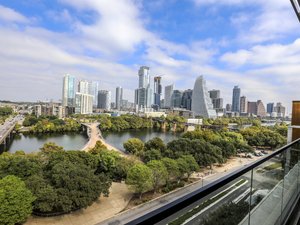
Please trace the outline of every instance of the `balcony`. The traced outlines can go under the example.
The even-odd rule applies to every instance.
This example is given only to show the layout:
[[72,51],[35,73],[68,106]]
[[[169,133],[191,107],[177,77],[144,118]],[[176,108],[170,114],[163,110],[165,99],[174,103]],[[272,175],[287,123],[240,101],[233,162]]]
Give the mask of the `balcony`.
[[300,138],[251,164],[205,186],[184,196],[167,203],[162,203],[161,207],[145,214],[141,216],[141,214],[128,216],[120,215],[110,220],[105,224],[126,224],[130,225],[137,224],[156,224],[160,225],[165,224],[174,225],[185,224],[190,225],[194,224],[215,225],[221,224],[240,225],[266,225],[289,224],[297,224],[300,212],[299,202],[300,192]]

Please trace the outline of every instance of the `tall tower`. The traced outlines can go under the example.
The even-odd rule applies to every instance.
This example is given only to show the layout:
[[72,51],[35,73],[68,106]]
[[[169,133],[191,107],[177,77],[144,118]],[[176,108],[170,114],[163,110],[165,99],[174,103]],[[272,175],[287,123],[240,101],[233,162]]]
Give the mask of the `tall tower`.
[[161,106],[161,101],[160,103],[161,99],[160,100],[162,91],[161,80],[161,76],[158,76],[154,77],[154,104],[156,108],[160,108]]
[[170,108],[171,106],[171,98],[173,93],[174,85],[172,84],[173,85],[169,85],[165,87],[165,93],[164,102],[165,108]]
[[103,109],[109,111],[111,108],[111,92],[106,90],[99,90],[98,93],[98,107],[96,108]]
[[116,88],[116,98],[115,102],[116,104],[116,108],[117,110],[121,110],[121,105],[123,98],[123,88],[119,86]]
[[138,107],[140,109],[151,108],[151,107],[153,103],[153,91],[150,87],[150,76],[149,72],[150,68],[146,66],[141,66],[138,72],[139,80],[139,85],[138,89],[135,90],[135,103]]
[[212,102],[208,91],[206,86],[206,82],[203,77],[204,76],[200,76],[196,79],[195,83],[192,98],[192,110],[196,116],[202,116],[206,118],[216,118],[217,116],[216,112],[213,108]]
[[232,105],[232,112],[240,112],[240,97],[241,91],[239,87],[238,86],[234,86],[233,90]]
[[89,81],[89,88],[88,86],[89,92],[89,94],[93,96],[94,97],[93,104],[94,107],[97,107],[98,97],[98,89],[99,85],[98,82],[91,81],[90,83]]
[[90,91],[89,86],[90,86],[88,81],[82,80],[80,82],[79,80],[78,87],[78,92],[84,94],[90,94]]
[[66,74],[63,79],[63,83],[62,98],[62,106],[66,107],[64,106],[74,107],[75,103],[75,77],[68,74]]
[[148,88],[150,85],[150,73],[149,75],[150,68],[146,66],[141,66],[138,72],[139,80],[139,88]]
[[248,105],[246,96],[242,96],[241,98],[240,96],[240,113],[247,113],[247,109],[248,111],[247,107]]

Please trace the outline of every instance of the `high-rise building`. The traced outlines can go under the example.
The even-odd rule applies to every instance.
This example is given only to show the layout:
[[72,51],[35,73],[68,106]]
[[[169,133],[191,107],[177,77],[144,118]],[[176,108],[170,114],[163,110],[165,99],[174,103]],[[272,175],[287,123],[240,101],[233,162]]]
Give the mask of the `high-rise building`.
[[226,104],[226,109],[225,107],[226,112],[231,112],[232,110],[232,105],[230,104]]
[[141,66],[138,72],[139,80],[139,88],[148,88],[150,85],[150,72],[149,74],[150,68],[146,66]]
[[91,114],[93,111],[93,96],[88,94],[77,92],[75,95],[75,113],[80,114]]
[[81,80],[80,82],[79,80],[78,87],[78,92],[83,94],[87,94],[90,95],[90,90],[89,86],[90,88],[89,82],[85,80]]
[[94,100],[93,101],[93,106],[96,107],[97,107],[98,97],[98,86],[99,86],[98,82],[97,82],[91,81],[93,82],[89,82],[89,94],[93,96]]
[[178,90],[174,90],[171,98],[171,107],[174,108],[179,108],[181,107],[182,99],[182,91]]
[[262,117],[266,116],[266,112],[265,107],[262,101],[260,100],[256,101],[258,102],[248,102],[248,108],[247,112],[250,114],[256,115]]
[[159,101],[161,101],[160,97],[161,99],[162,89],[161,80],[161,76],[158,76],[154,77],[154,107],[158,109],[159,108],[161,107],[161,102]]
[[264,105],[262,101],[260,100],[258,100],[257,103],[257,113],[256,115],[261,117],[265,117],[266,115],[266,110]]
[[123,98],[123,88],[119,86],[119,87],[116,88],[116,98],[115,102],[116,104],[116,108],[117,110],[121,110],[122,106],[121,105]]
[[272,114],[274,110],[274,103],[268,103],[267,106],[267,113],[271,115],[272,115]]
[[66,107],[66,106],[70,107],[74,107],[75,103],[75,77],[68,74],[64,76],[63,81],[62,106]]
[[255,115],[257,115],[257,102],[252,102],[248,101],[247,106],[247,113]]
[[280,117],[285,117],[286,108],[282,105],[283,104],[279,102],[279,104],[278,102],[274,108],[274,112],[278,115],[275,116]]
[[172,84],[173,85],[169,85],[165,87],[165,92],[164,103],[164,107],[166,108],[170,108],[171,106],[171,98],[173,93],[174,85]]
[[242,96],[241,98],[240,96],[240,113],[247,113],[247,111],[248,105],[246,96]]
[[220,90],[216,90],[214,89],[209,91],[209,95],[212,101],[213,107],[214,109],[218,110],[223,109],[223,98],[220,97]]
[[233,90],[232,105],[232,112],[239,112],[240,110],[240,97],[241,91],[239,87],[238,86],[234,86]]
[[188,110],[191,110],[192,102],[192,95],[193,91],[190,89],[186,90],[185,90],[182,95],[182,104],[181,102],[182,107]]
[[215,99],[220,98],[220,90],[218,90],[212,89],[214,90],[210,90],[209,93],[211,99]]
[[111,108],[111,92],[106,90],[99,90],[98,93],[98,107],[96,108],[103,109],[109,111]]
[[145,66],[141,66],[138,72],[139,80],[139,88],[135,90],[135,103],[138,107],[140,109],[151,108],[151,107],[153,104],[153,91],[150,86],[150,76],[149,72],[150,68]]
[[192,100],[192,109],[193,113],[197,116],[202,116],[206,118],[213,118],[217,117],[216,112],[213,108],[212,102],[208,91],[206,86],[206,82],[203,77],[204,76],[200,76],[196,79],[193,91]]

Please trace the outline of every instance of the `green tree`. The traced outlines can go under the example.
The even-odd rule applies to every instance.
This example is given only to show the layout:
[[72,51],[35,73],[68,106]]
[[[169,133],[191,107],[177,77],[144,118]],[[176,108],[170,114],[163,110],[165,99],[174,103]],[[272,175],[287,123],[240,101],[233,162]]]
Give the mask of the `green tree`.
[[164,144],[163,140],[158,137],[156,137],[150,140],[145,143],[145,151],[149,150],[154,149],[158,150],[163,153],[166,149],[166,145]]
[[18,178],[14,176],[7,176],[0,180],[0,224],[7,225],[12,225],[25,222],[30,215],[32,211],[32,203],[35,199],[31,192],[26,188],[25,183]]
[[44,144],[43,147],[40,148],[40,151],[43,153],[47,154],[53,152],[60,152],[64,151],[63,147],[57,145],[56,143],[52,142],[48,142]]
[[137,156],[143,155],[142,154],[144,150],[144,144],[140,139],[136,138],[132,138],[128,139],[126,142],[125,141],[123,145],[126,151],[127,152]]
[[175,178],[177,178],[178,177],[180,173],[179,172],[179,167],[176,160],[169,158],[162,158],[161,160],[165,166],[167,170],[168,174],[168,178],[167,181],[170,181],[170,179]]
[[142,158],[145,163],[146,163],[152,160],[160,160],[162,157],[162,155],[160,151],[156,149],[149,149],[151,150],[147,150],[146,153],[145,151]]
[[149,162],[148,161],[147,166],[151,169],[153,176],[153,185],[154,191],[155,193],[158,189],[160,185],[161,186],[165,184],[167,180],[168,176],[168,172],[165,166],[162,161],[157,160],[153,160]]
[[139,194],[139,198],[141,199],[143,193],[148,191],[152,189],[153,185],[153,175],[151,169],[145,165],[141,164],[137,164],[135,165],[129,169],[126,180],[126,184],[130,185],[130,186],[134,191],[135,193]]
[[103,150],[108,150],[106,146],[101,142],[103,141],[98,140],[95,145],[94,147],[89,150],[89,153],[94,154],[98,154]]

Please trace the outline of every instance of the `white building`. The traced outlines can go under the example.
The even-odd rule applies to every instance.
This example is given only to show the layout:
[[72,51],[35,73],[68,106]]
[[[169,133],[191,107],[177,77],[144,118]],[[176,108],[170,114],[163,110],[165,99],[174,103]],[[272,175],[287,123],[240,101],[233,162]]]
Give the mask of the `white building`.
[[63,83],[62,98],[62,106],[66,106],[73,107],[75,103],[75,77],[68,74],[66,74],[63,79]]
[[150,73],[149,75],[150,68],[146,66],[141,66],[138,72],[139,80],[139,85],[138,89],[135,90],[135,103],[138,107],[138,109],[151,108],[151,107],[153,104],[154,96],[153,91],[150,86]]
[[216,112],[213,108],[213,106],[208,90],[206,86],[206,82],[203,77],[204,76],[200,76],[196,79],[193,91],[192,100],[192,110],[195,116],[202,116],[205,118],[216,118],[217,116]]
[[90,83],[89,81],[89,88],[88,86],[89,92],[90,93],[88,94],[93,95],[94,99],[93,102],[93,106],[96,107],[97,107],[98,97],[98,86],[99,86],[98,82],[91,81]]
[[91,95],[77,92],[75,95],[75,113],[80,114],[89,114],[93,112],[93,96]]
[[116,88],[116,97],[115,101],[116,105],[116,109],[120,111],[122,107],[123,92],[123,88],[119,86],[119,87]]

